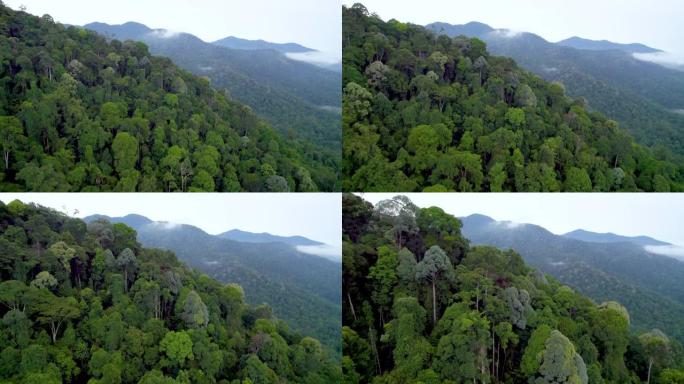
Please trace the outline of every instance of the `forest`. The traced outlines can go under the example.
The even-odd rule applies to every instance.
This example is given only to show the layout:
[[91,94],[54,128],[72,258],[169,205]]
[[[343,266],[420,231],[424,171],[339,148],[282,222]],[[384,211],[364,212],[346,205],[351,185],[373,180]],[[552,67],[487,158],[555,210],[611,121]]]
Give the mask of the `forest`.
[[209,383],[238,384],[325,383],[340,382],[340,365],[330,359],[318,340],[291,331],[286,323],[274,317],[268,305],[250,306],[245,303],[243,290],[238,284],[223,284],[180,263],[172,252],[142,247],[136,240],[136,232],[126,225],[97,220],[88,224],[54,210],[14,200],[8,204],[0,203],[0,381],[4,383],[50,384],[67,383],[138,383],[142,384]]
[[423,27],[394,20],[385,22],[358,3],[351,7],[343,7],[343,191],[354,191],[680,191],[684,189],[684,167],[666,151],[651,150],[638,144],[612,120],[597,112],[590,111],[584,98],[568,98],[562,84],[548,82],[520,68],[512,59],[489,55],[484,42],[476,38],[437,36]]
[[283,136],[253,113],[250,108],[232,100],[212,87],[208,79],[195,76],[175,66],[169,59],[152,56],[143,43],[110,41],[90,30],[55,23],[50,16],[36,17],[21,11],[14,11],[0,3],[0,143],[4,157],[0,168],[0,190],[15,191],[339,191],[337,160],[319,147],[307,140]]
[[471,246],[461,233],[461,221],[438,207],[419,208],[403,195],[381,201],[374,206],[354,194],[343,194],[343,353],[342,366],[344,383],[412,383],[435,384],[452,383],[609,384],[641,383],[676,384],[684,382],[684,350],[681,344],[658,329],[637,333],[630,331],[630,314],[619,302],[609,301],[597,304],[549,276],[527,266],[520,255],[511,250],[502,250],[489,246]]

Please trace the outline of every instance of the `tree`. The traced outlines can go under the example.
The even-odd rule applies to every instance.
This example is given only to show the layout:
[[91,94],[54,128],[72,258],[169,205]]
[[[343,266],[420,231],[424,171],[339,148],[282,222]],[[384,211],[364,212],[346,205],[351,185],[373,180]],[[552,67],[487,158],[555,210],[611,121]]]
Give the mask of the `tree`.
[[183,331],[170,331],[165,334],[159,345],[160,352],[163,352],[168,360],[169,365],[177,367],[182,367],[186,360],[194,360],[193,349],[193,343],[191,338],[187,332]]
[[435,245],[429,248],[424,257],[416,266],[416,279],[420,281],[428,281],[432,286],[433,321],[434,325],[437,321],[437,303],[436,286],[437,282],[444,280],[448,282],[453,282],[455,278],[452,265],[447,255],[440,247]]
[[58,281],[47,271],[41,271],[31,283],[31,287],[34,287],[40,289],[45,289],[52,290],[58,285]]
[[557,330],[553,330],[545,343],[545,347],[540,360],[539,375],[534,383],[539,384],[552,384],[557,383],[580,384],[587,384],[588,382],[586,367],[582,358],[575,350],[574,346],[567,337]]
[[50,294],[41,297],[41,300],[37,306],[38,317],[38,321],[45,324],[49,324],[53,343],[56,343],[59,331],[64,322],[80,317],[80,310],[78,303],[74,297],[57,297]]
[[206,306],[197,292],[193,290],[188,293],[185,299],[180,317],[190,329],[199,328],[203,328],[207,326],[209,319],[209,313]]
[[433,363],[433,369],[440,374],[441,380],[453,380],[459,382],[477,382],[486,383],[490,381],[489,362],[487,355],[487,347],[490,343],[489,321],[476,311],[465,311],[461,305],[456,304],[449,307],[440,321],[439,328],[452,330],[439,339],[435,359]]
[[134,169],[138,159],[138,141],[127,132],[118,132],[112,143],[112,149],[114,157],[116,170],[121,174],[125,171]]
[[133,272],[137,266],[137,259],[133,251],[129,248],[125,248],[119,255],[116,260],[117,266],[123,271],[124,285],[124,291],[127,292],[128,291],[129,277],[129,272]]
[[21,143],[24,141],[23,128],[20,120],[13,116],[0,116],[0,142],[2,146],[5,166],[5,170],[9,169],[9,164],[10,154],[14,151],[18,150]]
[[648,371],[646,384],[650,383],[652,368],[654,363],[659,364],[666,363],[670,356],[671,352],[671,347],[669,338],[661,331],[657,329],[652,330],[652,331],[644,333],[639,336],[639,340],[644,349],[644,350],[648,357]]

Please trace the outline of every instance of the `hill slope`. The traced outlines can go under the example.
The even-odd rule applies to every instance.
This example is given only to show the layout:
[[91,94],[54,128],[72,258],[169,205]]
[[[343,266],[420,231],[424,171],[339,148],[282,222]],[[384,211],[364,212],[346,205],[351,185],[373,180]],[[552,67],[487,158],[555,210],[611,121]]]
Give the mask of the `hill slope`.
[[658,327],[684,342],[684,334],[680,325],[684,315],[684,284],[680,281],[684,272],[684,262],[668,257],[653,254],[644,250],[644,245],[654,245],[652,240],[644,243],[643,239],[607,237],[600,234],[584,235],[583,239],[591,239],[596,242],[583,241],[565,235],[561,236],[555,235],[543,228],[535,225],[498,222],[480,214],[462,218],[464,236],[474,244],[494,246],[517,251],[532,266],[559,279],[562,283],[567,284],[597,301],[615,300],[621,302],[630,312],[633,327],[639,331]]
[[3,64],[0,68],[0,81],[4,86],[0,96],[0,121],[5,162],[2,166],[0,190],[58,191],[232,191],[335,190],[338,182],[335,164],[310,143],[284,138],[242,104],[229,100],[210,86],[209,82],[176,67],[169,60],[151,56],[144,44],[132,42],[108,42],[93,32],[73,27],[65,28],[46,16],[39,18],[0,5],[0,55]]
[[[344,267],[343,288],[344,299],[343,324],[343,374],[348,382],[399,383],[634,383],[653,382],[674,383],[684,372],[678,369],[684,361],[680,343],[669,338],[660,331],[635,332],[629,328],[633,313],[614,300],[598,304],[551,277],[528,267],[519,254],[512,250],[505,251],[489,246],[471,246],[461,233],[461,222],[438,207],[419,208],[403,195],[372,205],[359,197],[347,194],[343,198]],[[652,365],[655,356],[667,358]],[[650,296],[640,298],[651,304]],[[667,353],[655,354],[658,347]],[[549,257],[553,257],[555,249],[549,249]]]
[[258,383],[303,382],[335,382],[340,380],[339,366],[330,359],[318,341],[291,331],[287,323],[274,317],[269,306],[253,307],[245,304],[243,288],[236,284],[223,284],[180,263],[172,252],[143,248],[136,240],[136,232],[127,226],[99,221],[88,224],[49,209],[15,201],[6,205],[0,201],[0,301],[0,339],[2,346],[0,380],[9,383],[97,383],[247,382]]
[[570,96],[586,98],[590,107],[617,121],[643,145],[667,147],[680,157],[684,154],[684,117],[674,112],[684,106],[684,73],[650,62],[636,59],[633,54],[653,48],[582,40],[581,45],[574,40],[554,44],[532,33],[512,33],[504,29],[482,28],[474,30],[467,25],[452,25],[445,23],[433,23],[426,26],[430,31],[454,37],[461,35],[480,38],[488,43],[488,48],[493,54],[511,57],[524,68],[547,80],[562,82]]
[[193,35],[186,33],[172,33],[162,29],[140,28],[138,23],[128,23],[120,25],[111,25],[100,23],[94,23],[83,26],[110,38],[141,41],[148,45],[153,54],[169,57],[177,65],[199,76],[207,76],[216,87],[228,90],[232,97],[250,106],[256,113],[265,118],[282,133],[308,139],[331,150],[330,155],[338,156],[340,140],[339,115],[322,108],[328,106],[339,107],[341,86],[339,74],[305,62],[290,59],[282,52],[272,49],[233,49],[221,44],[205,42]]
[[294,246],[283,242],[256,243],[236,241],[208,234],[195,226],[152,221],[133,215],[117,218],[96,215],[85,218],[86,223],[101,219],[130,226],[137,231],[138,240],[145,246],[173,251],[182,261],[220,281],[238,283],[246,289],[246,301],[254,305],[267,303],[278,317],[287,321],[293,329],[316,337],[336,353],[340,353],[339,333],[340,323],[340,289],[339,282],[341,278],[340,264],[316,256],[298,252]]
[[477,39],[439,37],[422,27],[395,21],[385,22],[370,14],[361,4],[343,10],[344,91],[343,102],[343,191],[553,191],[682,190],[684,166],[634,143],[631,137],[603,115],[589,111],[582,100],[573,100],[565,96],[562,86],[550,83],[518,67],[512,59],[489,55],[483,42]]

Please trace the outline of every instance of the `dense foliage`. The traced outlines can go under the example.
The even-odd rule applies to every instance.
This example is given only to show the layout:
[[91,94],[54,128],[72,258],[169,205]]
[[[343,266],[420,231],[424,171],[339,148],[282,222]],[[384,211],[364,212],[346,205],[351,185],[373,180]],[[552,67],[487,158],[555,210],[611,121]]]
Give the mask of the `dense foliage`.
[[684,374],[684,356],[681,345],[657,329],[637,335],[629,333],[630,318],[626,308],[612,300],[598,305],[552,278],[526,266],[521,256],[512,250],[503,251],[489,246],[471,246],[461,234],[461,221],[437,207],[419,208],[403,195],[379,202],[375,207],[355,195],[345,194],[343,198],[343,383],[515,383],[558,384],[643,383],[680,383]]
[[66,28],[46,16],[39,18],[0,5],[0,114],[1,142],[4,156],[0,190],[59,191],[306,191],[338,189],[337,173],[334,166],[311,143],[285,139],[253,114],[249,108],[228,99],[210,86],[209,82],[177,68],[168,59],[152,57],[143,43],[108,41],[93,32],[73,27]]
[[580,42],[581,50],[565,46],[565,42],[551,43],[532,33],[507,34],[482,24],[478,29],[471,28],[473,23],[463,25],[452,25],[445,23],[432,23],[425,26],[436,33],[454,37],[460,35],[480,38],[487,42],[488,50],[494,54],[513,58],[522,67],[548,80],[561,82],[570,96],[586,98],[590,109],[594,109],[619,122],[621,127],[630,132],[638,143],[658,148],[661,152],[665,147],[674,153],[680,163],[684,154],[684,116],[673,111],[684,107],[684,73],[649,62],[636,59],[632,54],[634,50],[649,51],[647,47],[637,45],[619,45],[602,41],[593,43],[604,48],[587,50],[584,44],[589,41]]
[[[122,218],[106,218],[113,223],[120,222],[136,229],[138,241],[145,247],[166,249],[174,252],[179,259],[191,267],[219,281],[239,284],[246,292],[245,301],[253,305],[268,303],[277,317],[287,322],[291,329],[317,338],[331,353],[332,357],[339,358],[341,354],[340,330],[341,326],[341,263],[298,252],[295,247],[278,242],[258,243],[243,243],[208,234],[199,228],[189,225],[168,226],[137,215],[129,215]],[[86,222],[95,221],[100,216],[85,217]]]
[[136,231],[122,224],[112,224],[104,220],[85,223],[49,209],[14,201],[7,205],[0,203],[0,380],[9,383],[283,383],[287,382],[308,383],[334,382],[339,380],[339,366],[328,359],[319,341],[290,331],[286,323],[274,318],[269,306],[250,307],[244,303],[242,287],[235,284],[222,284],[181,264],[171,252],[143,248],[136,240]]
[[387,23],[369,13],[361,4],[343,8],[343,84],[343,189],[350,191],[562,191],[666,191],[682,189],[683,172],[681,167],[637,144],[611,120],[598,113],[588,111],[583,99],[573,100],[567,97],[561,85],[549,83],[521,69],[509,58],[490,56],[482,40],[459,37],[436,36],[422,27],[392,20]]

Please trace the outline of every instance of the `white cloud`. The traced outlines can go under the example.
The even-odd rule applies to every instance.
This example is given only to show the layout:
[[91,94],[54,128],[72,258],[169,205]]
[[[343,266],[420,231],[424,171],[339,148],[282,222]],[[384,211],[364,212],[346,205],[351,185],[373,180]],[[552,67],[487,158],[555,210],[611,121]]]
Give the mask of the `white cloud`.
[[653,53],[634,53],[633,57],[639,60],[651,62],[659,64],[665,66],[673,67],[680,66],[684,66],[684,53],[658,52]]
[[523,33],[523,32],[515,30],[509,29],[497,29],[497,30],[490,32],[490,34],[496,37],[505,38],[513,38],[517,37]]
[[287,57],[294,60],[303,61],[318,65],[327,65],[336,64],[341,62],[340,52],[333,52],[313,51],[308,52],[286,53]]
[[331,245],[323,244],[324,245],[296,246],[297,250],[301,252],[318,256],[331,260],[336,261],[341,261],[341,256],[342,252],[341,248],[332,246]]
[[171,38],[178,36],[181,33],[179,32],[167,29],[158,29],[151,31],[149,34],[155,37],[164,39]]
[[648,245],[643,247],[647,252],[660,255],[671,257],[679,260],[684,262],[684,248],[676,245],[662,245],[658,246],[652,245]]
[[170,222],[166,221],[159,221],[149,224],[164,230],[172,230],[177,228],[180,227],[180,224]]

